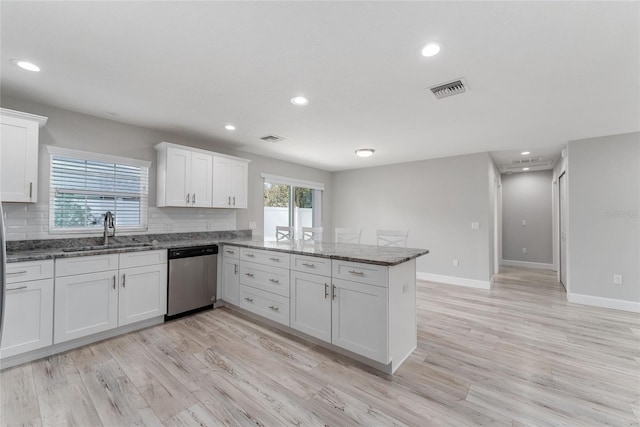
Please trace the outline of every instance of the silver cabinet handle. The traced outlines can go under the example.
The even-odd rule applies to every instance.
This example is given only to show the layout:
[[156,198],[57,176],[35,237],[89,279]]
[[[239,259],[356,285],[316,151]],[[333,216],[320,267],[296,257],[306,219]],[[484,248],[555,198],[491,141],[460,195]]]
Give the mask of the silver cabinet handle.
[[246,253],[245,256],[247,257],[251,257],[251,258],[255,257],[255,255],[251,253]]
[[25,270],[22,271],[8,272],[7,271],[6,275],[12,275],[25,274],[28,272]]
[[332,300],[335,300],[336,296],[336,286],[334,285],[332,285]]
[[236,203],[236,198],[234,195],[233,200],[233,204],[235,207]]
[[6,288],[6,290],[7,292],[11,291],[22,290],[20,289],[25,289],[29,286],[25,285],[24,285],[13,288]]
[[364,272],[360,271],[350,270],[349,273],[356,275],[363,276],[364,274]]
[[116,289],[116,275],[114,275],[113,278],[113,286],[112,284],[113,289]]
[[324,285],[325,289],[325,291],[324,298],[327,299],[328,297],[328,285],[326,282]]
[[248,297],[245,297],[244,299],[249,302],[253,302],[253,299]]
[[270,309],[274,311],[279,311],[279,308],[275,306],[269,306]]
[[123,274],[122,277],[122,287],[125,288],[126,284],[126,274]]
[[315,264],[311,263],[302,263],[303,266],[310,267],[315,267]]
[[189,204],[190,200],[190,193],[187,193],[186,198],[186,203]]
[[279,283],[279,280],[275,279],[273,279],[269,278],[268,280],[273,283]]
[[228,205],[231,205],[231,196],[229,196],[228,199]]
[[29,198],[32,199],[33,188],[33,184],[34,183],[30,182],[29,187]]
[[238,264],[234,264],[234,274],[238,274]]
[[195,204],[196,200],[196,197],[195,192],[192,196],[192,204]]
[[280,259],[276,257],[270,257],[269,259],[276,262],[280,262]]
[[254,274],[252,273],[245,273],[246,276],[250,277],[254,277]]
[[235,251],[230,250],[226,250],[227,253],[231,254],[235,254]]

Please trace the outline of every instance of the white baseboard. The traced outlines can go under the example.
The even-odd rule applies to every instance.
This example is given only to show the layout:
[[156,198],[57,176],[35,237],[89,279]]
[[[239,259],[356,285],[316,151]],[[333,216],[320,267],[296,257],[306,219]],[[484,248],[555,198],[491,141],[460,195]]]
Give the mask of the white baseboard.
[[491,289],[492,281],[484,281],[453,276],[440,275],[428,273],[421,272],[417,272],[415,277],[419,280],[423,280],[454,285],[463,286],[487,290]]
[[622,300],[579,294],[569,293],[567,295],[567,300],[572,303],[620,310],[637,313],[640,313],[640,302],[637,302]]
[[545,263],[531,262],[512,260],[501,260],[500,264],[506,266],[519,267],[539,269],[555,270],[553,263]]

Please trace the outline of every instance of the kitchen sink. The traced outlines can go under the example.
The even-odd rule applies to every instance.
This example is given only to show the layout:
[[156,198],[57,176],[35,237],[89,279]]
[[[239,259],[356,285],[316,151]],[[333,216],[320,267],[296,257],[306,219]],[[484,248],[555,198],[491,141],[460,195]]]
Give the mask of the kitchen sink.
[[92,246],[72,247],[62,249],[63,252],[73,252],[92,251],[107,250],[129,248],[150,247],[155,245],[152,243],[123,243],[121,244],[97,245]]

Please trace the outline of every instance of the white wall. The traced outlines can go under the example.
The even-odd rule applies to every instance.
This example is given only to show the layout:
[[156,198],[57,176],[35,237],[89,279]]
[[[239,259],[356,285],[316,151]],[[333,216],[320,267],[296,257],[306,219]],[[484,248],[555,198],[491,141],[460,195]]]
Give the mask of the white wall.
[[[568,144],[569,243],[569,301],[640,311],[640,132],[573,141]],[[613,274],[623,275],[623,285],[613,285]]]
[[[549,268],[553,268],[553,238],[552,191],[553,171],[542,171],[510,174],[502,176],[503,236],[503,259],[523,262],[547,264]],[[527,248],[527,254],[522,253],[522,248]],[[526,221],[526,226],[522,225],[522,220]]]
[[[492,160],[487,153],[476,154],[338,172],[334,173],[332,208],[333,226],[338,227],[363,226],[362,243],[376,244],[375,229],[409,229],[408,246],[430,249],[430,254],[417,259],[417,272],[454,278],[468,279],[466,283],[472,285],[477,281],[487,285],[491,277],[490,264],[490,238],[489,168]],[[480,222],[480,230],[470,229],[473,221]],[[460,267],[453,267],[453,258],[459,259]]]
[[[244,229],[249,228],[249,220],[258,223],[254,234],[261,235],[263,228],[263,180],[259,174],[265,173],[325,183],[325,201],[331,190],[331,176],[329,172],[231,149],[215,141],[194,138],[126,124],[27,101],[3,96],[1,100],[2,107],[49,117],[47,125],[40,129],[38,204],[3,204],[9,223],[8,240],[69,237],[69,235],[49,235],[47,225],[49,190],[49,157],[45,146],[50,145],[151,161],[149,199],[150,225],[149,232],[175,232]],[[161,141],[166,141],[250,159],[248,176],[249,193],[247,209],[156,208],[156,152],[153,146]],[[325,202],[323,206],[324,216],[328,216],[331,203]]]

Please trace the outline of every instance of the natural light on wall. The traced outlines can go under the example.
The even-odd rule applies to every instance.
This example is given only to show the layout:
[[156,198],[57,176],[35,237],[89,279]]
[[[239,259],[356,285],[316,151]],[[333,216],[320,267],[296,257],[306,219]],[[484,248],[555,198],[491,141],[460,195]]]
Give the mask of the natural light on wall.
[[55,233],[84,232],[102,231],[105,211],[111,211],[114,215],[117,229],[124,231],[143,231],[147,229],[148,219],[148,179],[150,162],[146,161],[59,148],[49,146],[50,158],[49,231]]

